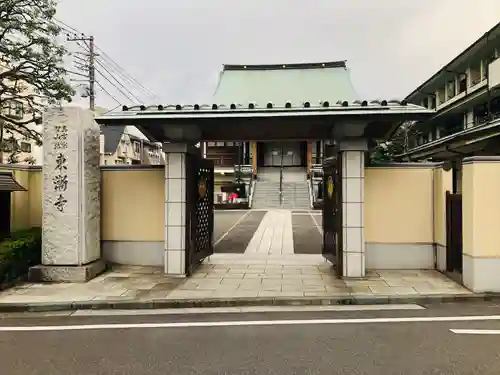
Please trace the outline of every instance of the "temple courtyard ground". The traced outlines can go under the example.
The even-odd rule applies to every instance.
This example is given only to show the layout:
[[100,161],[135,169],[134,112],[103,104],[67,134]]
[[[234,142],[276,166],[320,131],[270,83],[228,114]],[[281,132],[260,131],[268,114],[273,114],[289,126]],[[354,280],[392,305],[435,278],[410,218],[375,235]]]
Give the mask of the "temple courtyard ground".
[[161,306],[165,307],[270,304],[330,304],[375,303],[447,299],[465,299],[477,296],[444,275],[434,270],[380,270],[368,271],[364,279],[342,280],[335,277],[334,268],[321,257],[321,213],[316,211],[258,210],[243,211],[216,211],[214,233],[215,253],[202,264],[190,278],[173,278],[164,276],[162,268],[139,266],[111,266],[107,272],[85,284],[67,284],[21,283],[0,293],[0,311],[13,311],[55,309],[140,307],[148,308]]

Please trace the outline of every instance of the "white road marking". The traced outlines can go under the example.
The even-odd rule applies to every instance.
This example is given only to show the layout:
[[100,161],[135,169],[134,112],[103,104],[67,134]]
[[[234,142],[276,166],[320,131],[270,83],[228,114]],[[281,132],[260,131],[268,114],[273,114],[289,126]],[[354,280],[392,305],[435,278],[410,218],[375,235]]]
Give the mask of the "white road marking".
[[215,246],[223,240],[239,223],[250,214],[251,211],[247,211],[246,213],[239,218],[233,226],[232,226],[215,241],[213,246]]
[[[426,308],[416,304],[389,304],[385,305],[361,305],[309,306],[276,306],[258,307],[260,306],[217,308],[190,308],[168,309],[151,309],[129,310],[78,310],[70,316],[115,316],[156,315],[174,315],[197,314],[217,314],[240,313],[258,313],[281,312],[331,312],[354,311],[377,311],[412,310],[421,310]],[[49,314],[45,314],[47,317]]]
[[6,326],[0,327],[0,332],[25,332],[48,331],[67,331],[90,330],[129,329],[160,328],[190,328],[213,327],[240,327],[263,326],[307,325],[324,325],[347,324],[369,324],[392,323],[416,323],[433,322],[496,321],[500,320],[500,315],[494,315],[492,316],[473,316],[419,317],[379,318],[327,319],[295,320],[272,320],[250,321],[217,321],[195,322],[159,323],[136,323],[114,324],[93,324],[77,325],[45,326]]
[[310,211],[311,220],[312,219],[317,229],[321,236],[322,234],[323,236],[323,229],[318,223],[316,219]]
[[457,334],[478,335],[500,335],[500,330],[496,330],[478,329],[450,329],[451,332]]

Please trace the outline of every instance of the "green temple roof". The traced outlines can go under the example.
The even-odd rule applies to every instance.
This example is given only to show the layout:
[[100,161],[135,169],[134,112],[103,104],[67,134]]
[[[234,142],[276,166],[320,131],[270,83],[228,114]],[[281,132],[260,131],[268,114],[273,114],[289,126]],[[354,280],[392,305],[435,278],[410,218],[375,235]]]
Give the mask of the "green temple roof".
[[254,103],[259,107],[265,107],[270,102],[275,105],[289,102],[294,107],[300,107],[306,102],[310,102],[312,106],[317,106],[326,101],[333,103],[340,101],[352,102],[359,99],[351,81],[349,70],[344,60],[337,62],[309,63],[265,65],[224,65],[213,99],[213,103]]

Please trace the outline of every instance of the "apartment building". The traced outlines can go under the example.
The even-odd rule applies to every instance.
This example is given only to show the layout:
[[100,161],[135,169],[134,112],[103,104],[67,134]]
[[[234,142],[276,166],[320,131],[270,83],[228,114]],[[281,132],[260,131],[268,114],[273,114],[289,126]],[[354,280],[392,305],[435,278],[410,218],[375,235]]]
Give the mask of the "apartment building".
[[409,149],[404,156],[411,160],[452,161],[455,169],[460,169],[460,160],[466,156],[485,155],[500,155],[500,22],[405,98],[410,103],[417,104],[436,111],[435,115],[427,121],[414,123],[409,144]]
[[[101,136],[101,164],[163,164],[163,157],[161,145],[151,142],[141,133],[134,127],[127,126],[120,129],[103,129]],[[3,152],[0,152],[0,164],[24,164],[39,165],[43,164],[43,146],[37,145],[35,141],[31,139],[24,139],[18,135],[13,136],[4,130],[3,135],[4,143]],[[22,119],[26,116],[23,103],[19,101],[3,101],[2,113],[14,119]],[[40,133],[44,131],[41,123],[33,123],[28,126]],[[96,113],[104,113],[106,110],[102,108],[96,108]]]
[[[38,164],[41,162],[43,155],[43,149],[32,139],[25,138],[20,135],[15,133],[11,133],[0,124],[0,132],[2,133],[3,145],[2,150],[0,150],[0,163],[19,164]],[[15,120],[22,120],[27,116],[25,110],[24,105],[21,101],[15,100],[3,100],[1,110],[4,115]],[[27,126],[31,129],[38,132],[42,132],[42,124],[33,122]]]
[[130,126],[124,126],[120,127],[102,127],[101,131],[100,144],[101,165],[132,164],[151,164],[153,165],[164,164],[164,159],[161,144],[149,141],[137,128]]

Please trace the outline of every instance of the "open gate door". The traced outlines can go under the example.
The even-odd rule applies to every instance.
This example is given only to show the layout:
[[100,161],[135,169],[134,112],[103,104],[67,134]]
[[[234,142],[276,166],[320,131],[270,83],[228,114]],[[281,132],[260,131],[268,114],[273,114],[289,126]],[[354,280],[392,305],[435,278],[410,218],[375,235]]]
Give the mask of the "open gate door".
[[343,276],[342,229],[342,154],[336,151],[333,156],[325,159],[323,166],[324,175],[323,180],[324,201],[322,214],[323,220],[323,243],[322,256],[332,263],[336,269],[337,276]]
[[462,229],[462,194],[453,194],[448,191],[446,193],[446,272],[456,272],[461,275],[462,271],[463,265],[463,251],[462,238],[463,234]]
[[213,162],[196,155],[188,154],[186,162],[186,186],[187,190],[186,215],[186,275],[190,276],[202,261],[207,257],[213,254],[213,239],[214,217],[213,207],[214,205],[214,169]]

